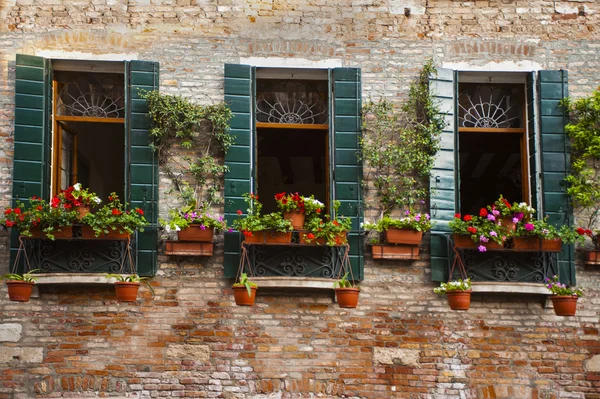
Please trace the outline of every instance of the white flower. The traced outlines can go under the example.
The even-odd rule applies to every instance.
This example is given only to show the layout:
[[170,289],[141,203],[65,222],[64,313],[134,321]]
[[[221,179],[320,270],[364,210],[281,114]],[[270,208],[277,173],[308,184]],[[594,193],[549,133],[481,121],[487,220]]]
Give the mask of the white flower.
[[81,183],[77,183],[73,186],[76,191],[80,191],[81,189]]
[[171,231],[171,227],[167,224],[166,226],[165,224],[165,228],[166,232],[170,232]]
[[361,230],[364,226],[364,222],[361,222],[360,225]]
[[182,230],[181,229],[180,227],[176,225],[175,228],[175,229],[177,232]]
[[93,200],[95,202],[98,204],[99,204],[103,201],[98,197],[94,197]]

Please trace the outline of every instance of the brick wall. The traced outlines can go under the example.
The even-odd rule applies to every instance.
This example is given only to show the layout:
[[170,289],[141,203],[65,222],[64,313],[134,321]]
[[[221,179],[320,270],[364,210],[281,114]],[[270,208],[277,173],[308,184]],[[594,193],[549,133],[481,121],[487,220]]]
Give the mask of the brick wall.
[[[7,302],[3,284],[0,291],[0,398],[162,397],[279,398],[321,397],[462,399],[471,398],[600,399],[600,347],[599,336],[600,272],[592,268],[577,267],[577,280],[587,291],[574,318],[557,318],[540,297],[517,295],[476,295],[468,312],[450,312],[444,298],[433,295],[427,249],[419,262],[375,262],[367,255],[359,309],[343,310],[333,303],[331,292],[261,291],[254,308],[235,307],[228,280],[222,277],[223,250],[221,237],[212,258],[160,257],[159,273],[152,281],[156,296],[143,287],[138,304],[116,303],[112,286],[43,286],[29,304]],[[429,56],[438,64],[463,63],[480,68],[486,65],[535,65],[543,69],[568,69],[572,95],[588,95],[600,82],[600,39],[598,32],[600,5],[594,1],[430,1],[372,0],[350,1],[312,0],[279,1],[143,0],[0,0],[0,205],[7,205],[10,197],[14,94],[14,62],[16,52],[62,58],[152,59],[161,63],[161,91],[181,95],[206,103],[223,100],[223,64],[249,57],[291,57],[317,61],[332,59],[363,68],[363,97],[402,99],[408,83]],[[0,271],[8,270],[6,232],[0,238]]]

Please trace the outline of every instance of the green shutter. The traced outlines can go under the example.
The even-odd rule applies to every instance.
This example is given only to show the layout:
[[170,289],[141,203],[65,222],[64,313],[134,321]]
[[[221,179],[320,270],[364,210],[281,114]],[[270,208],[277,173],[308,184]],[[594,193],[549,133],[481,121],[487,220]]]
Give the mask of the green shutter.
[[[243,199],[242,195],[252,191],[253,119],[252,105],[253,85],[253,68],[247,65],[225,64],[224,71],[224,99],[231,109],[233,114],[231,122],[230,133],[235,136],[235,145],[231,147],[225,158],[225,164],[229,167],[229,171],[225,176],[225,217],[229,226],[237,217],[236,210],[240,209],[245,212],[247,206]],[[226,278],[235,278],[239,267],[241,239],[239,232],[226,233],[224,237],[224,274]]]
[[[558,227],[572,223],[572,211],[569,198],[566,192],[566,184],[565,180],[570,164],[568,149],[568,138],[563,129],[568,121],[568,116],[564,108],[560,106],[560,101],[568,96],[568,78],[567,71],[561,70],[554,71],[539,71],[539,99],[541,151],[541,173],[542,201],[543,216],[548,218],[548,222]],[[559,256],[559,273],[560,281],[567,284],[575,284],[574,250],[572,245],[563,245],[563,249]]]
[[[14,204],[16,200],[26,200],[33,196],[48,198],[50,190],[50,176],[51,136],[50,119],[52,95],[50,61],[41,57],[17,54],[16,59],[15,102],[14,135],[13,180],[12,198]],[[11,242],[11,265],[19,245],[17,229],[12,229]]]
[[455,131],[456,127],[455,120],[456,98],[456,73],[452,70],[438,68],[436,76],[430,77],[430,89],[435,97],[441,113],[446,121],[446,126],[441,135],[441,148],[436,157],[430,180],[430,187],[431,193],[430,198],[432,222],[434,223],[431,232],[431,264],[433,281],[448,281],[449,264],[452,254],[449,247],[448,237],[450,231],[448,223],[454,216],[457,209],[456,187],[458,186],[456,164],[456,140]]
[[528,117],[527,124],[528,128],[529,170],[530,191],[531,201],[530,205],[534,208],[538,209],[539,199],[539,178],[538,173],[539,167],[538,163],[539,149],[537,144],[539,135],[537,131],[538,129],[536,121],[537,97],[537,92],[536,88],[537,84],[537,78],[536,73],[532,72],[526,76],[527,92],[527,113]]
[[334,198],[340,201],[339,215],[350,217],[352,221],[352,229],[348,237],[350,248],[350,260],[352,267],[352,273],[355,280],[362,280],[364,276],[363,242],[361,229],[362,215],[362,194],[361,190],[362,172],[362,164],[359,159],[358,154],[361,131],[361,71],[357,68],[334,68],[333,73],[333,134],[332,138],[334,152],[333,156]]
[[140,90],[152,91],[159,89],[159,66],[157,62],[143,61],[128,61],[126,65],[127,92],[126,111],[126,140],[124,147],[126,154],[126,163],[130,166],[125,176],[126,186],[126,198],[132,207],[139,207],[144,210],[146,219],[151,223],[143,232],[138,232],[136,238],[136,265],[139,275],[150,276],[155,275],[157,270],[158,220],[158,162],[157,157],[150,147],[150,136],[151,120],[148,116],[147,102],[140,97]]

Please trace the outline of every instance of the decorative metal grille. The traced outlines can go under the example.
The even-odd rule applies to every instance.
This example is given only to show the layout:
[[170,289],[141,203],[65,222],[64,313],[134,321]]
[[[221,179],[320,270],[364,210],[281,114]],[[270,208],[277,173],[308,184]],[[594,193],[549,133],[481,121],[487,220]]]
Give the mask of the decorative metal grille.
[[257,121],[262,122],[290,124],[304,124],[327,123],[327,109],[326,95],[322,94],[324,89],[320,83],[316,82],[309,84],[302,82],[288,80],[284,81],[278,81],[268,84],[263,82],[258,91],[256,111],[257,111]]
[[[499,282],[522,282],[543,283],[547,277],[552,278],[553,275],[558,274],[558,257],[557,253],[544,252],[510,252],[504,251],[480,253],[476,250],[460,250],[467,274],[474,282],[494,281]],[[455,270],[453,278],[460,278],[459,270]]]
[[461,127],[488,128],[501,128],[522,127],[522,115],[521,106],[513,94],[507,91],[497,87],[484,85],[485,86],[476,86],[475,90],[466,90],[460,93],[459,98],[459,123]]
[[59,115],[105,118],[119,118],[124,116],[124,89],[123,84],[118,82],[111,78],[104,77],[94,80],[81,77],[65,84],[58,95],[58,103],[57,110]]

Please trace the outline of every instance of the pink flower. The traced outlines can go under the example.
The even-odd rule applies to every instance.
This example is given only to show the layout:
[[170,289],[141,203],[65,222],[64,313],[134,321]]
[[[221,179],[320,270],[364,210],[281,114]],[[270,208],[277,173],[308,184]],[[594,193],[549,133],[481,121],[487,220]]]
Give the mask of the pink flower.
[[532,231],[536,228],[535,227],[534,225],[530,223],[526,223],[524,226],[527,231]]
[[483,245],[479,245],[478,248],[479,252],[486,252],[487,250],[487,248]]
[[512,220],[513,223],[518,223],[519,221],[519,219],[515,217],[513,217]]
[[495,208],[492,212],[492,214],[495,216],[497,216],[501,213],[497,210]]
[[485,243],[489,242],[489,239],[483,235],[482,235],[479,237],[480,241],[481,242]]
[[497,233],[494,231],[490,231],[489,234],[490,236],[495,237],[497,236]]
[[488,214],[487,217],[487,219],[491,221],[495,221],[496,219],[494,215],[490,214]]

